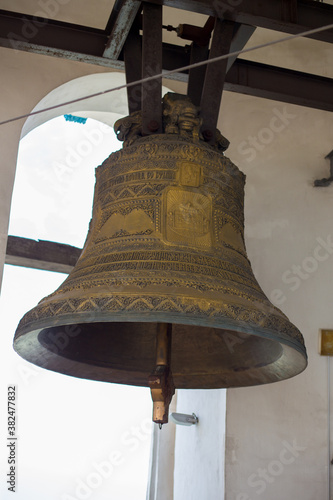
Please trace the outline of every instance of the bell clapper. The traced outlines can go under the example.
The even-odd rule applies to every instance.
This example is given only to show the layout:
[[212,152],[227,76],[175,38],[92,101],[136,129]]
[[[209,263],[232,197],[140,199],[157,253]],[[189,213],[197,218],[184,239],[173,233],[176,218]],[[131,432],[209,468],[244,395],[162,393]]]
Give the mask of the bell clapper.
[[156,366],[149,378],[149,385],[153,402],[153,421],[159,424],[160,430],[163,424],[168,423],[168,414],[170,402],[175,391],[170,365],[171,357],[171,347],[172,325],[165,323],[158,323],[157,326],[156,349]]

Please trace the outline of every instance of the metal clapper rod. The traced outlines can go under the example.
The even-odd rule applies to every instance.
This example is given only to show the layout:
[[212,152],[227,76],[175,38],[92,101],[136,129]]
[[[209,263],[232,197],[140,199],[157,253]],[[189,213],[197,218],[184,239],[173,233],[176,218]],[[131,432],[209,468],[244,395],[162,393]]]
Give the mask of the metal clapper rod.
[[171,349],[172,325],[167,323],[157,323],[156,350],[156,366],[149,378],[149,385],[153,402],[153,421],[159,424],[161,429],[163,424],[168,423],[168,417],[169,407],[172,397],[175,392],[175,388],[171,371]]

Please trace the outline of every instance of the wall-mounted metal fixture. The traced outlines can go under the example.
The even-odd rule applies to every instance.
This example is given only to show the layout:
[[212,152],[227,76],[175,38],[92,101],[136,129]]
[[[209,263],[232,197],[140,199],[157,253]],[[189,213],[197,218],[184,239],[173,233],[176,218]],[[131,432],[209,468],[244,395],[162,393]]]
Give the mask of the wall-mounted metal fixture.
[[321,179],[318,179],[314,181],[314,186],[317,187],[326,187],[330,185],[333,181],[333,149],[325,158],[325,159],[329,159],[330,163],[330,177]]
[[197,424],[199,421],[198,417],[193,413],[192,414],[192,415],[179,413],[175,413],[175,412],[170,414],[170,420],[176,424],[180,425],[189,426]]

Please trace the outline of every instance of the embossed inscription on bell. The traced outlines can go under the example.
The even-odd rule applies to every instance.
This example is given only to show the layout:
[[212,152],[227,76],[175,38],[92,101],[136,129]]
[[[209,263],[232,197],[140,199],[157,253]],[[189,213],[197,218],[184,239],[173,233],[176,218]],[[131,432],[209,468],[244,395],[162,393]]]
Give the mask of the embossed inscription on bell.
[[212,245],[212,236],[211,232],[212,228],[211,220],[212,208],[212,203],[209,197],[192,190],[175,187],[170,187],[165,194],[164,211],[164,217],[165,237],[168,242],[190,245],[196,248],[210,248]]
[[[172,394],[173,386],[180,388],[216,388],[254,385],[282,380],[301,372],[306,366],[306,353],[302,336],[281,311],[269,302],[254,277],[244,246],[244,220],[243,209],[245,176],[222,152],[226,147],[226,140],[218,134],[216,146],[212,147],[201,139],[199,115],[185,119],[181,112],[190,105],[187,100],[167,95],[164,100],[164,134],[140,136],[139,116],[128,117],[116,123],[118,134],[125,140],[123,149],[113,154],[97,169],[93,214],[85,246],[74,269],[57,291],[44,299],[22,319],[16,333],[15,348],[26,359],[46,368],[79,377],[144,386],[151,385],[157,405],[162,393]],[[162,362],[156,363],[156,330],[161,331],[161,345],[169,345]],[[168,337],[160,326],[167,325]]]

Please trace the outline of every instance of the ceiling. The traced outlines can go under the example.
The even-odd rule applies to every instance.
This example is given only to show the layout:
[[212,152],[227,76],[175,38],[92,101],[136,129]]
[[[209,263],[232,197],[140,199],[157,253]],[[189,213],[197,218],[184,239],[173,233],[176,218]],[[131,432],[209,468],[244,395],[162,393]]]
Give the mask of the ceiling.
[[[239,1],[207,0],[151,0],[144,2],[136,0],[49,0],[44,2],[40,0],[15,0],[0,0],[0,46],[56,57],[66,58],[121,70],[125,69],[123,48],[136,22],[139,44],[142,37],[140,12],[143,4],[154,6],[163,5],[163,23],[176,29],[179,25],[186,24],[202,28],[210,16],[220,18],[224,23],[233,22],[235,27],[229,50],[234,51],[255,46],[263,41],[270,42],[287,35],[299,33],[333,23],[333,0],[323,2],[308,0],[243,0]],[[317,52],[318,44],[323,51],[332,50],[333,29],[314,34],[309,38],[298,38],[285,45],[285,50],[295,50],[299,55],[300,66],[288,67],[282,49],[276,52],[274,46],[230,59],[222,83],[227,90],[325,110],[333,112],[333,95],[332,88],[333,68],[323,68],[315,57],[310,58],[314,46]],[[163,52],[162,69],[172,70],[190,63],[192,49],[197,40],[190,37],[180,38],[175,31],[162,30]],[[169,78],[188,81],[188,71],[172,73]],[[137,75],[141,76],[141,68],[136,68]],[[303,72],[305,56],[307,72]]]

